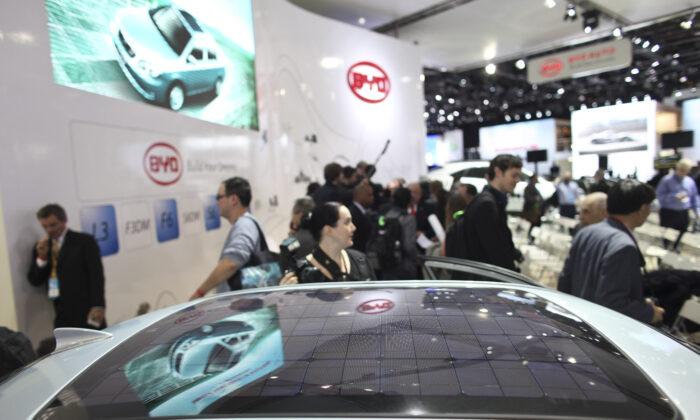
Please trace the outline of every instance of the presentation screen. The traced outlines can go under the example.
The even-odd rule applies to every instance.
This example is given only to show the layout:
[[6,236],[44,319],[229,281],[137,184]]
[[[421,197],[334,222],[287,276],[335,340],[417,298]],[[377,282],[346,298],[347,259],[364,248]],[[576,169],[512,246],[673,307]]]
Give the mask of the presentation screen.
[[693,131],[677,131],[679,132],[665,133],[661,134],[661,144],[663,149],[678,148],[684,148],[693,147]]
[[115,98],[152,104],[198,119],[239,128],[258,130],[258,116],[255,75],[255,55],[251,0],[213,0],[204,2],[195,0],[132,0],[128,2],[106,2],[99,0],[77,0],[68,2],[59,0],[46,0],[52,63],[55,83]]
[[624,104],[573,111],[572,116],[572,171],[575,178],[583,176],[592,176],[599,167],[599,155],[606,155],[609,169],[618,177],[634,176],[644,182],[653,176],[653,162],[656,146],[656,101],[644,101]]
[[538,150],[528,151],[526,157],[527,161],[530,162],[538,162],[547,161],[547,150],[545,149],[541,149],[543,150]]

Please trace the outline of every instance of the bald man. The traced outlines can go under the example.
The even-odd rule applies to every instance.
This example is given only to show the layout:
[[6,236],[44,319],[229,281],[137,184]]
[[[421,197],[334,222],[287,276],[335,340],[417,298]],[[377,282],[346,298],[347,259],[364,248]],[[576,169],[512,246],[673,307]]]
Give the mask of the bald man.
[[574,236],[583,228],[587,226],[601,222],[608,216],[606,203],[607,199],[607,194],[600,192],[595,192],[590,194],[586,195],[581,205],[581,210],[579,217],[580,222],[572,231],[572,236]]

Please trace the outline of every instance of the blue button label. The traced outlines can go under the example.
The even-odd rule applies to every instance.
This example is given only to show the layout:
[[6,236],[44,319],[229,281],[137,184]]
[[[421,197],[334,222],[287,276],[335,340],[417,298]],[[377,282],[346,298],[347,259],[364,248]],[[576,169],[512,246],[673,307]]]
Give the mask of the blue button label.
[[176,200],[174,199],[165,199],[163,200],[159,200],[154,203],[155,219],[157,234],[157,239],[159,243],[178,238],[179,236],[178,216]]
[[119,250],[115,209],[113,205],[106,205],[102,206],[86,207],[81,209],[80,214],[82,231],[92,235],[95,239],[100,249],[101,256],[106,256],[116,254]]

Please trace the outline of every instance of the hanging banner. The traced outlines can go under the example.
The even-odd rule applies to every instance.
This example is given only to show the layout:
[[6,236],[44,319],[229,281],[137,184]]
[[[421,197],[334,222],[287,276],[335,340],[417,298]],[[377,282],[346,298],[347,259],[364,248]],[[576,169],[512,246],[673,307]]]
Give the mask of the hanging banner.
[[617,40],[599,43],[537,58],[529,61],[527,69],[528,81],[533,84],[539,84],[563,79],[581,77],[627,67],[632,63],[632,47],[629,38]]

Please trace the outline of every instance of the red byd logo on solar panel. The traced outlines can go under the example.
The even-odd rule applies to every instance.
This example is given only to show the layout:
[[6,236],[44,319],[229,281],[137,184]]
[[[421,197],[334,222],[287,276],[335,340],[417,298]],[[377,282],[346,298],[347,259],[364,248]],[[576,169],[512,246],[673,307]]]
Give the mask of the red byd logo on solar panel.
[[560,59],[556,58],[552,58],[543,62],[540,67],[540,74],[544,77],[553,77],[559,74],[563,69],[563,63]]
[[372,103],[377,103],[383,101],[388,95],[391,87],[389,79],[385,71],[375,64],[370,62],[360,62],[349,68],[347,75],[347,80],[350,88],[355,95],[364,101]]
[[158,142],[150,146],[146,151],[144,155],[143,162],[144,169],[148,177],[157,184],[164,186],[173,184],[179,180],[184,170],[181,157],[177,149],[168,143]]
[[204,311],[195,311],[184,315],[179,318],[175,321],[174,320],[174,324],[181,324],[190,322],[199,318],[203,315],[204,315]]
[[357,312],[365,314],[377,314],[385,312],[391,310],[395,306],[393,302],[387,299],[374,299],[361,304],[357,308]]

